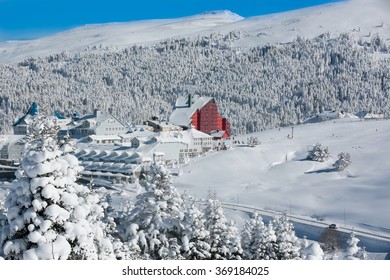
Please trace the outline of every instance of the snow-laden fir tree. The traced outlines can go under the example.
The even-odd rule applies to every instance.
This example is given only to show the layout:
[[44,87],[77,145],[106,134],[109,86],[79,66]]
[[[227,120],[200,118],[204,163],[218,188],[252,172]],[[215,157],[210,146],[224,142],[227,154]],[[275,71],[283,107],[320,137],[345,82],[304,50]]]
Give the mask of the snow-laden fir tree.
[[244,259],[252,260],[261,259],[263,258],[263,248],[265,251],[265,247],[264,243],[266,239],[266,228],[263,221],[262,217],[258,213],[254,213],[250,219],[245,222],[241,235],[243,254]]
[[185,259],[181,254],[181,245],[179,245],[178,240],[177,238],[173,237],[169,239],[169,251],[168,249],[167,254],[164,258],[164,259],[171,260],[181,260]]
[[[3,201],[1,199],[0,201],[0,245],[4,242],[2,242],[3,236],[3,227],[5,226],[7,218],[6,213],[6,209]],[[3,254],[2,246],[0,246],[0,258],[4,255]]]
[[278,253],[279,249],[278,246],[276,233],[274,229],[273,221],[271,219],[268,224],[266,228],[266,230],[262,236],[259,236],[259,238],[262,238],[262,242],[257,244],[263,245],[258,247],[258,251],[256,257],[256,259],[273,260],[277,260],[278,258]]
[[206,224],[206,229],[210,232],[209,238],[207,241],[210,245],[211,259],[216,260],[236,259],[240,259],[242,254],[242,250],[240,242],[236,237],[239,236],[238,231],[235,226],[236,225],[230,223],[226,218],[221,204],[214,194],[214,197],[209,197],[206,202],[205,214]]
[[310,149],[308,153],[307,159],[309,160],[323,162],[327,160],[330,156],[329,150],[328,147],[325,147],[318,143]]
[[102,224],[104,225],[107,236],[111,242],[113,247],[113,252],[117,260],[129,260],[144,259],[139,255],[140,251],[132,249],[128,246],[127,242],[123,242],[123,236],[121,231],[121,227],[118,226],[117,223],[122,224],[124,217],[128,215],[130,210],[132,209],[132,205],[130,201],[126,201],[126,204],[118,210],[113,209],[112,204],[112,200],[111,195],[109,191],[103,187],[96,190],[100,197],[100,204],[104,210],[104,216],[102,220]]
[[210,246],[206,241],[211,239],[209,237],[209,233],[205,227],[205,219],[203,213],[197,208],[194,201],[191,203],[187,203],[188,205],[185,210],[185,214],[183,222],[184,229],[182,235],[182,254],[185,259],[194,260],[203,260],[210,259],[211,256],[210,251]]
[[277,253],[278,249],[277,238],[272,221],[265,225],[261,216],[256,212],[245,224],[241,235],[243,250],[243,255],[244,259],[255,260],[277,260]]
[[12,190],[6,198],[7,218],[2,243],[5,259],[109,259],[114,258],[112,245],[105,232],[105,226],[101,221],[104,211],[99,203],[100,199],[98,195],[92,192],[86,187],[76,183],[78,175],[81,170],[76,157],[71,154],[72,148],[68,143],[59,143],[57,136],[58,128],[51,120],[42,115],[37,115],[29,129],[24,155],[14,181]]
[[300,259],[300,251],[301,247],[298,238],[296,237],[293,225],[289,220],[286,215],[275,215],[273,221],[274,229],[276,234],[277,252],[277,258],[281,260],[292,259]]
[[126,222],[127,226],[126,234],[131,248],[135,248],[141,251],[141,253],[146,255],[153,259],[167,259],[170,255],[171,242],[180,244],[183,228],[182,221],[184,217],[184,212],[182,206],[182,199],[173,184],[171,176],[165,165],[166,164],[154,162],[150,168],[149,174],[145,175],[146,178],[141,180],[140,184],[144,187],[145,191],[137,196],[135,207],[131,212]]
[[347,243],[346,256],[345,258],[350,260],[354,260],[359,259],[358,256],[358,254],[361,249],[358,245],[358,244],[360,240],[356,237],[354,232],[352,231],[349,238],[346,242]]
[[338,153],[338,158],[334,164],[333,165],[334,169],[337,171],[342,171],[349,167],[351,164],[352,163],[351,158],[349,153],[345,153],[343,152],[339,154]]
[[243,250],[241,244],[241,237],[238,229],[235,222],[232,220],[228,220],[227,225],[227,230],[224,235],[224,239],[228,240],[227,246],[228,250],[228,254],[227,259],[232,260],[241,260],[243,257]]
[[259,214],[255,213],[249,220],[246,220],[244,226],[242,230],[241,235],[243,254],[244,259],[250,260],[253,259],[253,255],[252,249],[254,242],[254,235],[255,219],[252,217]]

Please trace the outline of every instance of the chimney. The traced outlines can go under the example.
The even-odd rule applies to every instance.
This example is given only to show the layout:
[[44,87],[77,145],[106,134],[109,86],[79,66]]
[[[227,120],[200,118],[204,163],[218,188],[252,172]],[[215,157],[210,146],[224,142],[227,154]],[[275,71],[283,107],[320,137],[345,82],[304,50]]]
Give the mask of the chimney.
[[98,109],[95,109],[94,112],[95,117],[97,118],[101,116],[102,116],[102,112]]

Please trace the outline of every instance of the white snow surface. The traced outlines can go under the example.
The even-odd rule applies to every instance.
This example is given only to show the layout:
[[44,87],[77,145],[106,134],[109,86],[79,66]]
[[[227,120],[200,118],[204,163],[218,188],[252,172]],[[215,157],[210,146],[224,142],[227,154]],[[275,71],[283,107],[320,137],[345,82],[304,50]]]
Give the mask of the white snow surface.
[[305,260],[322,260],[324,254],[320,246],[317,242],[313,242],[307,247],[303,250],[303,255]]
[[[254,134],[262,143],[254,148],[235,145],[229,150],[219,152],[197,159],[183,168],[183,175],[176,177],[174,184],[180,192],[187,191],[191,195],[201,198],[206,197],[209,190],[215,191],[221,201],[280,211],[308,217],[323,218],[330,223],[334,222],[344,226],[345,221],[347,226],[369,230],[390,233],[390,206],[388,202],[390,198],[389,184],[390,180],[390,161],[388,160],[390,147],[390,121],[385,120],[373,121],[358,121],[353,118],[306,125],[294,126],[294,139],[288,139],[286,135],[291,134],[291,128],[276,129]],[[308,147],[320,143],[329,148],[331,156],[326,162],[317,162],[305,160]],[[351,155],[352,163],[350,167],[341,172],[332,171],[332,166],[340,152],[346,152]],[[249,136],[235,137],[235,139],[246,140]]]
[[358,37],[366,38],[380,32],[386,39],[390,39],[390,2],[386,0],[348,0],[346,1],[318,6],[287,12],[244,19],[239,16],[228,11],[206,13],[183,18],[139,21],[123,23],[95,24],[83,26],[53,35],[33,40],[19,41],[11,41],[0,43],[0,63],[19,62],[29,57],[44,56],[65,51],[74,52],[97,46],[112,49],[121,49],[135,44],[152,45],[167,38],[207,36],[212,33],[228,34],[233,31],[241,31],[241,37],[232,43],[233,47],[245,48],[270,43],[281,43],[290,42],[299,35],[309,39],[329,31],[334,35],[350,31]]
[[123,48],[135,44],[152,44],[171,37],[186,36],[206,30],[216,28],[242,19],[242,17],[227,11],[208,13],[187,17],[175,19],[163,19],[139,21],[123,23],[95,24],[87,25],[40,39],[21,41],[11,41],[0,43],[0,63],[19,61],[29,57],[44,56],[65,51],[81,51],[87,48],[87,46],[98,46]]

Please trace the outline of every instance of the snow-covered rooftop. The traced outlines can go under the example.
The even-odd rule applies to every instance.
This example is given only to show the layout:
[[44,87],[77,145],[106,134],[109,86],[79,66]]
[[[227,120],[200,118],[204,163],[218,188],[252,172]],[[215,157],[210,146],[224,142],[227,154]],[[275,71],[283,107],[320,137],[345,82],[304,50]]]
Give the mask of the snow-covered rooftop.
[[186,131],[184,131],[189,133],[193,139],[198,139],[203,138],[201,139],[207,138],[211,138],[211,136],[196,129],[192,127],[188,130]]
[[122,138],[118,135],[90,135],[89,137],[93,140],[121,140]]
[[191,106],[188,105],[189,98],[187,97],[181,96],[177,99],[174,110],[170,116],[169,122],[175,125],[182,126],[189,126],[191,122],[191,117],[195,112],[203,107],[213,99],[212,97],[201,97],[195,94],[191,99]]
[[219,138],[222,138],[225,133],[225,131],[223,130],[219,131],[214,131],[209,134],[213,137]]

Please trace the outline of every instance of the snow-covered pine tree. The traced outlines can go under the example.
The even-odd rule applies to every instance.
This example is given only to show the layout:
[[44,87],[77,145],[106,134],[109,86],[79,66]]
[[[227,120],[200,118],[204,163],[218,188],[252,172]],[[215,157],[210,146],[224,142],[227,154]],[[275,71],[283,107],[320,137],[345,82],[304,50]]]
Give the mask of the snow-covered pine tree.
[[239,233],[239,231],[234,221],[230,219],[227,223],[227,230],[224,235],[224,238],[228,241],[227,246],[228,250],[228,254],[227,259],[232,260],[241,260],[243,257],[243,250],[241,244],[241,237]]
[[329,150],[328,147],[325,147],[318,143],[316,145],[309,150],[307,158],[309,160],[323,162],[327,160],[330,156]]
[[278,244],[276,243],[277,237],[274,230],[272,221],[270,221],[268,225],[265,225],[261,216],[255,213],[250,220],[246,222],[242,234],[242,241],[243,247],[244,259],[257,260],[276,260],[277,258],[276,253],[278,249]]
[[[278,246],[276,233],[274,229],[274,225],[273,225],[272,219],[268,224],[265,231],[263,236],[260,236],[262,242],[257,244],[259,244],[257,255],[255,259],[276,260],[278,259],[278,255],[277,255],[279,250]],[[264,236],[265,238],[262,237]]]
[[356,237],[354,231],[352,231],[349,238],[346,242],[347,244],[346,255],[346,259],[353,260],[359,259],[358,256],[358,252],[362,249],[356,244],[358,244],[360,240]]
[[185,210],[185,214],[183,222],[184,228],[182,235],[182,254],[185,259],[196,260],[203,260],[210,259],[211,256],[210,251],[210,245],[205,241],[209,239],[209,232],[205,228],[205,220],[202,212],[196,206],[194,201],[191,203],[186,203],[190,205],[188,205]]
[[[252,215],[252,217],[248,220],[246,220],[243,229],[241,233],[242,246],[243,252],[243,258],[248,260],[252,260],[254,255],[252,251],[252,249],[254,242],[254,226],[255,220]],[[256,212],[254,215],[258,215]]]
[[173,260],[181,260],[185,259],[181,254],[181,247],[178,243],[178,242],[177,238],[173,237],[169,239],[169,249],[167,255],[164,259]]
[[265,239],[264,235],[266,231],[266,228],[263,221],[262,217],[258,213],[254,213],[250,219],[245,222],[241,235],[243,254],[243,258],[250,260],[262,259],[262,251],[265,247],[263,243]]
[[295,234],[294,228],[292,223],[288,220],[287,215],[275,215],[273,222],[274,228],[276,235],[276,241],[278,250],[277,251],[277,258],[281,260],[292,259],[300,259],[300,246],[299,241]]
[[105,233],[101,220],[104,213],[103,209],[99,204],[99,196],[93,193],[86,187],[76,183],[78,175],[81,170],[76,157],[70,154],[71,146],[66,143],[62,143],[60,148],[57,136],[58,128],[54,122],[42,115],[36,115],[28,133],[24,156],[16,175],[12,190],[6,198],[7,217],[2,244],[5,259],[102,259],[113,258],[112,245]]
[[344,170],[351,165],[352,161],[349,153],[345,153],[343,152],[339,154],[338,155],[338,159],[333,165],[334,169],[337,171],[342,171]]
[[[173,186],[172,179],[164,163],[157,163],[155,162],[151,165],[149,174],[140,183],[146,190],[137,196],[137,201],[126,222],[128,226],[126,232],[127,238],[133,248],[138,248],[141,252],[141,254],[145,254],[153,259],[161,259],[168,258],[171,244],[170,239],[173,243],[173,238],[181,238],[183,227],[182,221],[184,217],[184,211],[182,207],[182,200],[176,188]],[[181,240],[174,241],[181,245]]]
[[1,246],[3,238],[3,227],[5,226],[7,218],[6,213],[6,209],[3,201],[1,199],[0,201],[0,258],[2,258],[3,254],[2,246]]
[[241,258],[242,252],[241,244],[234,236],[239,236],[238,231],[235,226],[228,221],[225,216],[222,206],[220,202],[216,197],[216,194],[212,198],[210,195],[206,202],[205,214],[206,224],[206,229],[210,232],[209,238],[207,241],[210,246],[211,259],[216,260],[236,259]]

